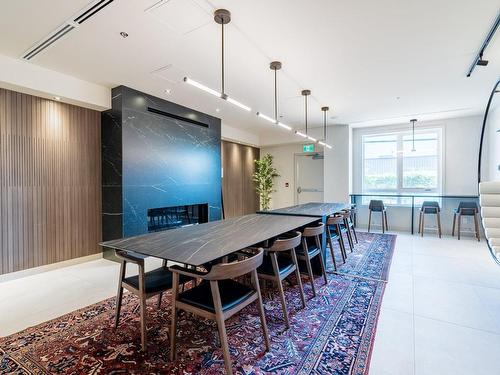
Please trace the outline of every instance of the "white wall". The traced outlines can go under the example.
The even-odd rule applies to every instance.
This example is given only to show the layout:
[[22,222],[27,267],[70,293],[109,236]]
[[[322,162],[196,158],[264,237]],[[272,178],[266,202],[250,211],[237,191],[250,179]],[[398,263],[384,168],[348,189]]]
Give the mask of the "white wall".
[[[477,195],[477,169],[480,135],[482,123],[482,116],[471,116],[467,117],[417,123],[417,129],[440,127],[443,129],[443,194],[450,195]],[[374,133],[388,131],[406,130],[411,128],[409,124],[394,125],[378,127],[360,128],[353,129],[353,160],[352,164],[353,184],[352,191],[356,193],[362,193],[362,145],[361,141],[364,134]]]
[[485,149],[484,151],[483,158],[485,161],[482,168],[486,169],[482,177],[486,180],[500,180],[500,132],[496,132],[500,129],[500,98],[495,98],[496,102],[495,101],[496,106],[491,110],[488,116],[488,122],[486,126],[486,130],[484,144]]
[[244,130],[233,127],[222,121],[221,128],[221,133],[222,139],[230,141],[243,143],[246,144],[257,147],[260,143],[259,136],[256,134],[248,132]]
[[[332,145],[334,148],[323,150],[322,146],[316,145],[316,152],[324,151],[324,200],[332,202],[345,201],[349,201],[349,193],[350,147],[349,136],[350,130],[347,125],[336,125],[328,127],[327,143]],[[303,153],[302,145],[308,142],[270,146],[265,146],[261,148],[261,156],[267,153],[274,155],[274,163],[280,174],[280,177],[276,179],[276,192],[272,195],[271,208],[277,208],[289,206],[294,204],[295,192],[294,155]],[[315,128],[310,132],[312,136],[320,137],[323,129]]]

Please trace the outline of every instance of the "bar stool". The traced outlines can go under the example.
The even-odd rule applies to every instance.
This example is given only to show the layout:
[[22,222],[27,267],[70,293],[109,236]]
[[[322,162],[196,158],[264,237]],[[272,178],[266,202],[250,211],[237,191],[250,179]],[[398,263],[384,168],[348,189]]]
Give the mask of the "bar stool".
[[461,228],[461,222],[463,216],[474,216],[475,231],[475,235],[478,241],[480,241],[480,237],[478,219],[478,214],[479,210],[476,202],[469,202],[463,201],[459,203],[458,208],[454,210],[453,224],[452,231],[452,236],[454,236],[455,230],[455,224],[457,223],[458,236],[458,240],[460,240]]
[[343,223],[343,216],[330,216],[327,220],[327,225],[326,229],[328,245],[329,245],[335,271],[337,271],[336,261],[335,259],[333,247],[333,240],[337,240],[339,244],[342,259],[345,264],[347,256],[346,252],[342,234],[341,226]]
[[371,200],[369,204],[369,215],[368,232],[370,232],[371,222],[372,212],[381,212],[382,232],[385,233],[385,230],[388,230],[387,215],[387,213],[386,208],[382,200]]
[[419,227],[418,232],[423,237],[425,226],[424,222],[426,214],[432,214],[436,215],[436,217],[438,228],[438,234],[440,239],[442,235],[441,223],[440,212],[441,210],[438,202],[434,201],[424,201],[420,210],[419,217]]
[[295,248],[301,244],[301,232],[294,231],[280,235],[274,242],[270,248],[266,249],[262,265],[257,270],[258,278],[274,282],[278,287],[286,328],[290,327],[284,291],[282,281],[290,275],[295,272],[303,307],[306,308],[306,302],[301,280],[300,272],[297,258]]
[[311,261],[314,257],[319,256],[319,259],[323,276],[325,281],[326,286],[328,283],[327,276],[324,262],[322,252],[320,237],[325,231],[325,224],[319,223],[315,226],[310,226],[303,229],[302,236],[302,243],[296,248],[297,258],[305,262],[308,272],[313,293],[313,296],[316,296],[316,293],[314,281],[314,275],[312,269]]

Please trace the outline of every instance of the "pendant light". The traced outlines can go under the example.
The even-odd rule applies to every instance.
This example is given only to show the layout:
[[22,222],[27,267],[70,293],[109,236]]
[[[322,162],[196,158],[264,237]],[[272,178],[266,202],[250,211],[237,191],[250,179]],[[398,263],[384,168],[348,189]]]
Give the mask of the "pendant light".
[[416,151],[415,144],[415,122],[419,120],[416,119],[411,119],[410,121],[412,124],[412,147],[411,151],[414,152]]
[[295,135],[296,134],[304,138],[306,138],[314,142],[318,142],[316,141],[318,140],[308,135],[308,97],[311,93],[311,91],[309,90],[302,90],[301,93],[304,97],[305,101],[304,100],[305,106],[305,134],[299,131],[295,131]]
[[184,77],[184,82],[185,82],[201,90],[225,100],[230,103],[242,109],[247,111],[251,111],[250,107],[228,96],[225,91],[225,59],[224,50],[224,25],[228,24],[231,20],[231,14],[228,10],[224,9],[217,9],[214,13],[214,20],[216,23],[221,25],[222,46],[221,61],[221,91],[214,90],[188,77]]
[[321,108],[322,112],[323,110],[324,118],[323,141],[318,141],[319,144],[330,149],[333,147],[326,143],[327,135],[327,112],[329,111],[329,107],[326,106]]
[[274,119],[260,112],[257,112],[257,116],[264,119],[285,129],[291,131],[292,129],[291,127],[278,121],[278,110],[277,87],[277,71],[281,69],[282,63],[278,61],[274,61],[270,63],[270,69],[274,71]]

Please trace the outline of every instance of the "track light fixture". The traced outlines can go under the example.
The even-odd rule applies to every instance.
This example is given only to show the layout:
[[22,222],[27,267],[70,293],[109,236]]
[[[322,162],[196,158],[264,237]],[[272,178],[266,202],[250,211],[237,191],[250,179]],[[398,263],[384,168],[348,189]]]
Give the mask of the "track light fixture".
[[225,64],[224,25],[228,24],[231,20],[231,14],[228,10],[224,9],[217,9],[214,13],[214,20],[216,23],[221,25],[221,39],[222,43],[221,54],[221,91],[214,90],[198,82],[187,77],[185,77],[183,81],[206,92],[213,95],[225,100],[230,103],[242,109],[247,111],[251,111],[250,107],[234,99],[228,95],[225,91]]
[[281,127],[287,130],[291,131],[292,129],[291,127],[278,121],[278,110],[277,87],[277,71],[281,69],[282,65],[280,61],[274,61],[270,63],[270,69],[274,71],[274,119],[260,112],[257,112],[257,116],[263,119]]

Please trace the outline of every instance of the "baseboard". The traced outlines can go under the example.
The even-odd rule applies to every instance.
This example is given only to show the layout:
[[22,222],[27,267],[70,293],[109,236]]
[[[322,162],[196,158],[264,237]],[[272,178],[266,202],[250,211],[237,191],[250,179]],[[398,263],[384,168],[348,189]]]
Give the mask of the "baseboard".
[[32,268],[28,269],[0,275],[0,283],[4,282],[18,279],[38,274],[57,269],[70,266],[87,262],[103,258],[103,252],[86,256],[72,259],[47,265]]

